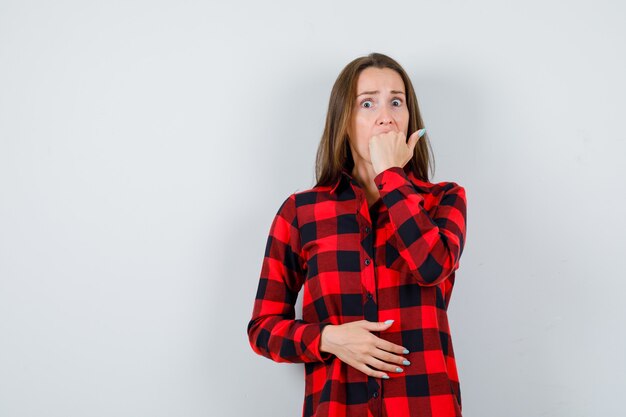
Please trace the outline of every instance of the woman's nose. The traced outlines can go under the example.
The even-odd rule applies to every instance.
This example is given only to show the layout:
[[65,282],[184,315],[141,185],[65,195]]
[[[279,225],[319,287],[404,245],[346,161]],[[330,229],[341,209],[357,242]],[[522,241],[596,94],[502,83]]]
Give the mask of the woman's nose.
[[391,124],[393,121],[392,117],[391,116],[388,112],[384,111],[382,111],[378,119],[378,124],[381,125]]
[[389,124],[393,122],[389,109],[388,109],[384,106],[382,106],[380,112],[378,116],[378,124],[380,125],[384,125]]

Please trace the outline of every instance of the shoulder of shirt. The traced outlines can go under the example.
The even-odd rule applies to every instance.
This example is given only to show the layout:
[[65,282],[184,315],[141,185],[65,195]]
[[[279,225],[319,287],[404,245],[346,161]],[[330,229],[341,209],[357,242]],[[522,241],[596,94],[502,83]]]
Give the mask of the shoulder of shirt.
[[452,181],[442,181],[436,182],[424,181],[418,178],[412,173],[407,175],[411,182],[418,191],[418,192],[423,193],[436,195],[447,192],[451,190],[464,188],[456,182]]
[[[417,178],[413,173],[409,173],[407,176],[410,182],[412,183],[416,190],[422,194],[431,194],[434,196],[456,189],[463,189],[463,187],[454,181],[444,181],[436,182],[424,181]],[[295,191],[288,196],[286,200],[292,198],[301,202],[301,203],[305,201],[314,202],[317,194],[325,194],[330,195],[335,186],[333,185],[326,185],[322,186],[314,186],[307,189]]]

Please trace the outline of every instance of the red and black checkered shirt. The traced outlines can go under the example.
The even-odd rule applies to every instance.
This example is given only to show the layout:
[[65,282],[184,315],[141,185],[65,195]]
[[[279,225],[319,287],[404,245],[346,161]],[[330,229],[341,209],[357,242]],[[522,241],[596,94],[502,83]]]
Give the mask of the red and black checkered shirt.
[[[270,227],[253,312],[247,330],[251,347],[257,353],[278,362],[304,363],[305,373],[304,417],[317,416],[461,417],[461,392],[448,321],[447,310],[465,241],[466,225],[466,198],[464,188],[453,182],[430,183],[420,180],[407,168],[391,167],[379,173],[374,179],[381,197],[369,208],[364,190],[346,169],[335,186],[319,186],[290,195],[281,205]],[[321,330],[328,324],[337,325],[358,320],[383,321],[396,320],[387,331],[373,333],[379,337],[406,348],[411,352],[403,356],[411,362],[402,373],[389,372],[389,380],[370,377],[327,352],[320,352]],[[302,319],[295,319],[295,301],[302,290]]]

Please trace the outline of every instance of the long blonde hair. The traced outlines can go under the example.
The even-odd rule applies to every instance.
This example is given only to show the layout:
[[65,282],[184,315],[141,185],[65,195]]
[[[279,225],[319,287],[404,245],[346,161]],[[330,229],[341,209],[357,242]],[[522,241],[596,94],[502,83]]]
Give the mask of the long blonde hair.
[[[356,86],[360,72],[369,67],[388,68],[396,71],[401,77],[405,86],[406,101],[409,113],[409,120],[407,138],[415,131],[424,127],[413,86],[405,70],[393,59],[383,54],[377,53],[370,53],[369,55],[357,58],[348,64],[341,72],[334,83],[330,96],[324,131],[318,147],[315,166],[317,186],[325,186],[334,184],[341,175],[341,171],[344,167],[349,173],[355,165],[349,145],[347,130],[352,118],[353,102],[356,96]],[[429,181],[428,170],[430,166],[430,160],[434,162],[427,132],[419,140],[415,148],[413,157],[403,169],[412,172],[419,179],[423,181]]]

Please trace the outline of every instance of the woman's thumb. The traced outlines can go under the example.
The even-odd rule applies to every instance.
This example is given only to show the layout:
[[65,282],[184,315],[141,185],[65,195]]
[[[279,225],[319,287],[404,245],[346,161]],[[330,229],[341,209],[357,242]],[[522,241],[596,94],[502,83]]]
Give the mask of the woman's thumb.
[[415,132],[411,135],[410,136],[407,142],[407,144],[412,154],[413,152],[415,147],[420,138],[423,136],[426,131],[426,129],[419,129],[419,130]]

